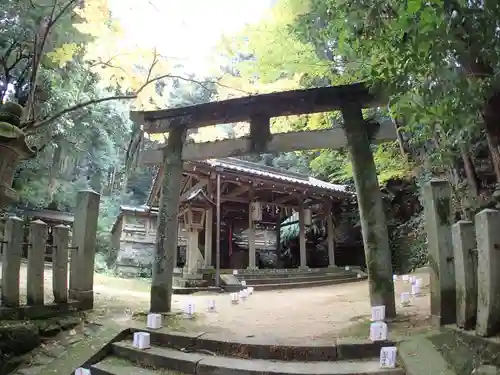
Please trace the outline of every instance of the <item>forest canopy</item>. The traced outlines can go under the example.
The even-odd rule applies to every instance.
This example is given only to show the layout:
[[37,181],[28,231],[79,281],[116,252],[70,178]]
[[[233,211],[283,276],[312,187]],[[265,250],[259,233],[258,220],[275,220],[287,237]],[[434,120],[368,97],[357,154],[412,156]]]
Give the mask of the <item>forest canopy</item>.
[[[278,0],[257,23],[247,25],[236,33],[222,37],[214,53],[216,63],[209,76],[190,74],[178,63],[158,52],[127,42],[120,22],[113,15],[106,0],[37,0],[25,1],[5,0],[0,5],[0,92],[2,101],[16,101],[26,108],[21,128],[38,151],[36,157],[21,163],[16,172],[14,186],[21,198],[18,206],[35,208],[50,207],[71,212],[77,189],[91,187],[103,195],[100,229],[104,238],[118,212],[119,204],[144,204],[156,169],[135,167],[138,151],[152,143],[128,118],[130,109],[152,109],[181,106],[253,94],[358,82],[384,82],[390,98],[389,106],[365,111],[366,119],[392,122],[399,132],[396,142],[372,146],[379,180],[389,205],[400,207],[389,221],[396,233],[403,231],[417,237],[421,226],[420,205],[413,205],[408,211],[397,192],[402,186],[416,196],[420,185],[431,177],[446,178],[452,184],[457,215],[466,219],[482,207],[496,205],[496,187],[500,181],[500,89],[497,81],[500,56],[499,39],[500,3],[479,1],[406,1]],[[308,152],[246,156],[247,160],[314,175],[330,182],[352,184],[352,172],[346,150],[315,150]],[[341,115],[334,112],[274,119],[273,132],[343,127]],[[246,124],[214,125],[190,135],[198,141],[237,136],[247,130]]]

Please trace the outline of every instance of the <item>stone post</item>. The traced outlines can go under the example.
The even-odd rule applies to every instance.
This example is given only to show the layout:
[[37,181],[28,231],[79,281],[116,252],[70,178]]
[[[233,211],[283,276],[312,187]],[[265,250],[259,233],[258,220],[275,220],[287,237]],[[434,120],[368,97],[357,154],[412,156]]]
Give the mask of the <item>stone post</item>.
[[75,217],[73,225],[72,240],[73,251],[70,264],[69,297],[80,302],[81,309],[92,309],[94,296],[93,293],[94,269],[95,252],[97,229],[97,225],[99,214],[100,195],[92,190],[85,190],[77,192],[77,201],[75,209]]
[[44,261],[48,235],[47,226],[42,220],[35,220],[30,223],[30,230],[27,269],[27,301],[28,305],[44,305]]
[[212,246],[213,224],[213,209],[209,208],[206,213],[205,224],[205,237],[204,260],[204,268],[210,268],[213,266],[212,261]]
[[478,261],[478,293],[477,312],[476,333],[481,336],[492,336],[500,332],[500,229],[500,211],[496,210],[486,209],[477,214],[475,219],[477,239]]
[[152,271],[152,279],[150,309],[151,313],[156,313],[171,312],[172,287],[174,263],[176,258],[178,237],[178,209],[179,205],[183,165],[181,157],[183,145],[186,135],[186,131],[183,127],[170,130],[166,146],[163,150],[163,155],[162,168],[165,170],[162,178],[162,187],[158,217],[158,224]]
[[22,251],[23,235],[23,220],[15,216],[7,218],[5,229],[5,242],[3,245],[2,268],[1,291],[1,301],[3,306],[10,307],[15,307],[19,306],[20,298],[20,272]]
[[68,252],[69,240],[69,227],[62,225],[58,225],[53,228],[53,242],[52,265],[53,275],[52,284],[53,288],[54,302],[59,303],[66,303],[68,300]]
[[333,219],[331,209],[330,202],[328,202],[327,211],[327,242],[328,250],[329,266],[331,267],[335,267],[335,253],[334,234],[334,230]]
[[303,203],[301,201],[299,208],[299,241],[300,263],[300,268],[307,268],[307,263],[306,240],[306,234],[305,215]]
[[471,329],[475,326],[476,321],[477,301],[477,266],[476,243],[474,228],[474,224],[470,221],[459,221],[452,226],[452,239],[454,254],[456,286],[457,325],[462,328]]
[[428,253],[430,273],[431,315],[434,324],[439,325],[451,324],[456,322],[456,287],[451,229],[452,221],[451,187],[448,181],[442,180],[432,180],[424,186],[423,191],[425,223],[425,228],[427,233]]
[[249,224],[248,233],[247,240],[248,238],[249,258],[249,264],[248,268],[251,269],[256,269],[256,257],[255,236],[255,231],[254,226],[255,228],[254,222],[252,216],[252,211],[250,206],[249,209],[249,215],[248,222]]
[[344,120],[344,130],[346,135],[352,166],[360,217],[365,255],[368,273],[371,306],[384,305],[386,308],[386,317],[391,318],[396,316],[391,250],[389,242],[386,219],[375,165],[371,149],[371,142],[368,132],[367,125],[363,118],[362,111],[359,104],[354,104],[341,108]]

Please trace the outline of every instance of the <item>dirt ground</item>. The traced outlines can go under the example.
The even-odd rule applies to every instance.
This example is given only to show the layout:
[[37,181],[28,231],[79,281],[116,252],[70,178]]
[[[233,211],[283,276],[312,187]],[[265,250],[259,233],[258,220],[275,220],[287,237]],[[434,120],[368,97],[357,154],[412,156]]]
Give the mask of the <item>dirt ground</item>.
[[[344,336],[367,337],[370,313],[367,281],[346,284],[291,290],[256,292],[245,301],[237,305],[232,305],[228,294],[173,295],[173,308],[181,310],[189,302],[194,302],[196,309],[196,318],[190,321],[186,320],[181,322],[185,329],[200,331],[217,332],[240,336],[285,338],[289,341],[299,341],[304,338],[321,340]],[[145,280],[122,279],[100,274],[95,274],[95,309],[93,315],[98,319],[111,319],[126,325],[132,318],[133,313],[146,312],[149,307],[149,283]],[[423,280],[420,296],[412,298],[410,307],[400,307],[399,296],[402,291],[411,291],[411,286],[400,279],[396,282],[396,301],[398,305],[398,317],[395,322],[390,324],[390,330],[393,335],[399,336],[429,329],[429,278],[424,270],[415,275]],[[51,302],[52,274],[50,267],[45,269],[45,279],[46,302]],[[26,270],[24,265],[21,271],[21,291],[25,296],[26,284]],[[212,298],[216,303],[216,312],[208,312],[206,308]]]

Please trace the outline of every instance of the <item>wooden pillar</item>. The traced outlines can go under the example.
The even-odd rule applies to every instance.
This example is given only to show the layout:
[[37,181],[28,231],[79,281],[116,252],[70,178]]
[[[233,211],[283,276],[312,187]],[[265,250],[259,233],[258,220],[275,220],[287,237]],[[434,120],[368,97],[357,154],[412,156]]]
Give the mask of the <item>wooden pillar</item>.
[[150,306],[150,311],[154,313],[171,312],[172,283],[174,264],[177,249],[178,221],[178,209],[180,197],[181,181],[183,169],[181,155],[186,132],[184,128],[175,128],[170,131],[166,146],[163,150],[163,165],[164,173],[162,179],[162,188],[158,218],[158,224],[152,271],[152,280]]
[[255,227],[252,215],[252,211],[250,206],[251,202],[250,203],[248,209],[248,226],[249,224],[247,240],[248,238],[249,260],[249,264],[248,268],[253,269],[257,268],[256,263],[256,258],[255,235]]
[[280,245],[281,241],[281,226],[282,214],[283,210],[281,209],[280,209],[277,215],[276,222],[276,246],[277,264],[277,268],[281,268],[281,266],[282,266],[280,257],[281,253],[280,249],[281,249]]
[[386,316],[390,318],[395,317],[396,314],[391,254],[388,235],[386,219],[378,181],[376,169],[370,145],[370,140],[360,105],[353,102],[352,105],[343,107],[342,112],[344,120],[344,129],[346,136],[351,160],[361,222],[362,233],[367,267],[370,293],[370,301],[372,306],[382,305],[386,306]]
[[305,216],[304,207],[302,202],[300,202],[299,209],[299,240],[300,262],[300,268],[307,268],[307,263],[306,242],[306,233]]
[[206,213],[205,224],[205,237],[204,260],[204,268],[210,268],[213,266],[212,261],[212,246],[213,224],[213,209],[209,208]]
[[477,214],[475,219],[477,239],[478,259],[478,291],[477,314],[476,333],[481,336],[492,336],[500,333],[500,252],[499,248],[500,240],[500,211],[496,210],[486,209]]
[[327,202],[326,205],[327,221],[326,219],[327,229],[327,244],[328,250],[329,266],[331,267],[335,267],[335,255],[334,232],[334,227],[331,206],[331,202]]
[[448,181],[442,180],[433,180],[426,184],[423,189],[425,228],[427,233],[428,253],[430,272],[431,317],[434,324],[439,326],[456,322],[456,285],[453,256],[452,233],[451,234],[452,216],[451,187]]

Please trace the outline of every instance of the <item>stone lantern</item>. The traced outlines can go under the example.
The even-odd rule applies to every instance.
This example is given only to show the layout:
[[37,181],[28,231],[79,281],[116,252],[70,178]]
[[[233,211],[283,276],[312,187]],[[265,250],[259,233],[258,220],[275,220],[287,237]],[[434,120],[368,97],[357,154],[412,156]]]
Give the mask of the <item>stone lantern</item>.
[[206,208],[198,207],[189,205],[184,212],[183,216],[185,228],[189,231],[195,230],[199,230],[203,229],[206,212]]
[[262,204],[259,202],[251,202],[250,204],[251,216],[251,220],[254,221],[261,221],[262,219]]
[[186,262],[184,268],[184,275],[193,275],[197,274],[198,270],[203,264],[203,256],[199,249],[199,233],[204,228],[207,209],[214,203],[208,198],[201,188],[187,197],[184,208],[182,212],[182,217],[184,222],[184,226],[188,234],[186,254]]
[[32,157],[36,155],[36,151],[30,148],[27,144],[25,138],[25,134],[20,128],[21,119],[23,108],[15,103],[7,103],[0,107],[0,209],[13,202],[17,201],[18,197],[16,192],[12,188],[14,173],[17,164],[22,160]]

